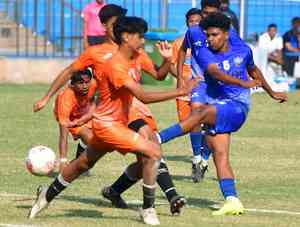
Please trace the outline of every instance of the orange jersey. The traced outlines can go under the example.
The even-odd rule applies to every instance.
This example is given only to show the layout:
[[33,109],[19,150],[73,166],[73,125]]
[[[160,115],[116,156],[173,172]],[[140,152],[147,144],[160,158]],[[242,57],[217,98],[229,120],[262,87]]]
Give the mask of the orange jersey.
[[[192,50],[188,49],[186,55],[185,61],[183,67],[183,77],[186,78],[191,78],[192,73],[191,64],[191,51]],[[184,39],[184,37],[180,37],[173,42],[172,47],[173,56],[172,57],[172,63],[176,65],[174,66],[177,66],[178,56],[178,54]]]
[[101,75],[103,71],[103,66],[106,61],[111,58],[114,53],[118,50],[118,46],[116,44],[112,43],[103,43],[103,44],[92,46],[86,49],[75,61],[72,66],[78,71],[86,69],[88,67],[92,67],[93,71],[94,71],[95,79],[96,79],[98,83],[101,79]]
[[94,98],[95,93],[97,89],[97,84],[95,80],[92,80],[89,90],[87,95],[83,96],[76,96],[75,92],[73,90],[70,86],[66,86],[64,90],[63,90],[58,94],[56,98],[54,111],[57,121],[61,124],[81,118],[84,114],[88,113],[89,110],[91,106],[91,104]]
[[118,122],[123,124],[127,126],[128,120],[129,108],[131,107],[133,95],[124,87],[125,82],[130,80],[134,80],[134,78],[138,73],[136,68],[132,68],[132,62],[127,62],[124,58],[117,54],[107,61],[105,65],[105,68],[99,82],[100,103],[97,107],[96,112],[94,115],[95,119],[93,119],[101,124],[105,124],[113,122]]
[[[135,97],[134,96],[132,103],[129,114],[129,122],[136,121],[134,120],[140,119],[144,119],[152,129],[152,130],[157,131],[157,126],[154,118],[148,106],[139,100]],[[136,68],[138,70],[132,72],[136,72],[136,75],[133,74],[134,78],[137,82],[141,81],[142,70],[147,72],[150,74],[155,74],[156,72],[155,64],[145,51],[141,49],[138,56],[137,57],[132,63],[132,68]]]

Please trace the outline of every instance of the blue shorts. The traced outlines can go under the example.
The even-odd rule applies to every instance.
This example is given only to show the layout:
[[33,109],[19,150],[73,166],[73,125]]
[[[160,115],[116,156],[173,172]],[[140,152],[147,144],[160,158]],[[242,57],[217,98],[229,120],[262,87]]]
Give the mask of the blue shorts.
[[248,113],[248,107],[244,104],[233,100],[227,99],[223,99],[225,100],[216,100],[216,102],[212,103],[216,108],[216,122],[214,128],[216,134],[230,133],[235,132],[239,130],[246,120]]
[[191,93],[191,103],[197,103],[206,104],[207,102],[207,96],[206,92],[207,84],[205,82],[201,81],[198,86],[193,89]]

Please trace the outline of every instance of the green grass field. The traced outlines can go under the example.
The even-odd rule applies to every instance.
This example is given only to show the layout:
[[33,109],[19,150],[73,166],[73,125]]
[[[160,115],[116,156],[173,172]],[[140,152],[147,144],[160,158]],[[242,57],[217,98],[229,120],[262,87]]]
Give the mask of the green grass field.
[[[247,122],[239,133],[233,134],[231,150],[231,161],[236,174],[237,184],[241,199],[247,209],[266,209],[268,213],[249,211],[242,216],[213,217],[209,206],[222,201],[222,197],[215,176],[215,170],[212,161],[205,181],[197,184],[193,183],[190,178],[191,168],[191,150],[188,137],[180,138],[163,146],[164,153],[171,172],[179,192],[187,197],[189,205],[179,217],[170,216],[168,204],[160,190],[157,190],[157,208],[162,226],[196,226],[213,227],[220,226],[267,227],[300,226],[300,120],[299,116],[300,108],[300,92],[290,94],[288,104],[278,104],[264,94],[254,94],[253,99],[253,107]],[[31,221],[26,218],[29,209],[34,200],[36,188],[39,184],[49,184],[53,179],[46,177],[36,177],[29,174],[25,169],[25,159],[28,151],[33,145],[43,144],[57,151],[58,129],[52,113],[53,103],[37,114],[32,114],[32,104],[44,94],[48,86],[36,85],[0,85],[0,222],[0,226],[19,225],[69,227],[107,226],[111,227],[138,226],[146,226],[140,222],[137,211],[142,199],[140,183],[124,194],[125,199],[131,203],[129,210],[121,210],[112,208],[109,203],[99,196],[99,190],[102,186],[112,183],[134,157],[130,155],[123,157],[116,152],[106,156],[103,160],[99,161],[92,171],[92,176],[88,178],[82,178],[76,181],[60,196],[37,218]],[[177,120],[174,101],[150,105],[161,129]],[[70,159],[74,154],[74,142],[70,149]],[[276,210],[293,212],[295,213],[276,213]]]

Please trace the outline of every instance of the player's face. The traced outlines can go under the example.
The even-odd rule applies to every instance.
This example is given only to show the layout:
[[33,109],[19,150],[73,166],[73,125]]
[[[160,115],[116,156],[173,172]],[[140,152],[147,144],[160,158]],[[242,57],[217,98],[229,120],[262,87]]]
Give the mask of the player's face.
[[191,15],[188,20],[188,27],[195,26],[193,25],[198,25],[200,23],[201,19],[201,15],[197,14],[193,14],[195,15]]
[[105,1],[103,0],[97,0],[95,1],[99,4],[101,4]]
[[83,75],[82,78],[82,80],[77,82],[73,84],[73,88],[76,94],[81,95],[79,96],[83,96],[87,94],[91,84],[91,80],[89,76],[87,75]]
[[226,32],[219,28],[213,27],[209,27],[207,30],[207,37],[208,43],[211,48],[216,51],[225,51],[228,46],[228,32]]
[[142,48],[143,48],[145,42],[144,35],[144,34],[135,33],[133,34],[127,34],[127,40],[126,40],[129,47],[131,49],[136,52],[137,52]]
[[203,8],[202,11],[202,18],[205,18],[209,15],[215,13],[219,11],[218,8],[213,7],[209,6],[207,6]]
[[268,29],[268,33],[271,38],[274,38],[275,37],[277,32],[277,28],[276,27],[272,27]]
[[113,30],[113,26],[116,20],[117,20],[117,16],[113,16],[115,17],[111,17],[104,26],[106,30],[106,34],[109,39],[114,39]]

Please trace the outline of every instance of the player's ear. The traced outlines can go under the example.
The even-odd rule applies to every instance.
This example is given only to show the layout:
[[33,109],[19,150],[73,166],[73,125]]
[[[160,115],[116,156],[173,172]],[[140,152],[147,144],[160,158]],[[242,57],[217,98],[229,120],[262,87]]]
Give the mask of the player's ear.
[[123,33],[122,36],[122,40],[127,43],[129,39],[129,34],[127,33]]

